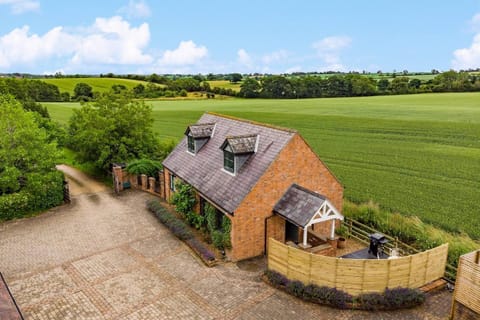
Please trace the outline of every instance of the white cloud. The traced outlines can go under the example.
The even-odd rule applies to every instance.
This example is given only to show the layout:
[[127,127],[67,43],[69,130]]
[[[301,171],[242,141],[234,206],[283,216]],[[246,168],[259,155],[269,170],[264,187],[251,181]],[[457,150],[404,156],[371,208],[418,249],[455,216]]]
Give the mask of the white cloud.
[[471,19],[470,24],[471,25],[473,30],[476,31],[480,31],[480,13],[478,13]]
[[35,11],[39,9],[40,7],[40,2],[35,0],[0,0],[0,5],[9,5],[13,14],[20,14],[29,11]]
[[111,18],[97,18],[89,33],[80,36],[78,44],[71,62],[78,64],[87,62],[92,63],[123,64],[144,64],[151,63],[153,59],[150,55],[144,53],[143,50],[148,45],[150,38],[149,26],[146,22],[137,27],[131,27],[129,23],[119,16],[115,16]]
[[151,12],[150,8],[146,2],[142,0],[134,1],[136,0],[130,0],[128,4],[126,6],[122,7],[118,10],[118,13],[123,14],[124,14],[129,17],[134,18],[146,18],[151,16]]
[[76,41],[74,37],[64,32],[62,27],[55,27],[42,36],[35,34],[30,34],[28,25],[24,27],[13,29],[10,33],[0,37],[0,67],[9,67],[13,65],[26,63],[29,64],[41,59],[52,57],[65,55],[73,52]]
[[472,26],[472,30],[476,33],[473,38],[471,45],[467,48],[462,48],[458,49],[453,52],[454,59],[452,61],[452,67],[457,70],[461,69],[478,68],[480,67],[480,13],[475,14],[470,21],[470,25]]
[[198,46],[191,40],[187,41],[181,41],[179,45],[176,49],[172,50],[166,50],[162,56],[159,60],[159,64],[165,66],[178,66],[193,65],[197,63],[208,55],[208,49],[204,46]]
[[480,32],[474,36],[473,41],[469,48],[458,49],[453,52],[454,58],[452,62],[453,68],[459,70],[459,69],[480,68]]
[[313,48],[317,50],[317,54],[322,60],[325,65],[321,69],[325,71],[341,71],[347,69],[341,63],[340,55],[342,50],[350,46],[351,42],[351,38],[347,36],[330,36],[332,37],[327,37],[313,44]]
[[251,68],[253,65],[252,57],[250,56],[246,50],[242,48],[237,51],[237,59],[238,63],[249,68]]
[[148,24],[144,23],[138,27],[131,27],[129,23],[118,16],[110,18],[97,18],[94,24],[88,28],[76,33],[67,31],[61,26],[53,28],[43,35],[32,34],[28,26],[14,29],[10,33],[0,36],[0,67],[5,68],[26,64],[31,64],[56,57],[61,58],[76,66],[86,63],[101,63],[121,65],[126,64],[147,64],[152,62],[153,58],[142,51],[149,44],[150,34]]
[[288,57],[289,55],[287,51],[285,50],[279,50],[265,55],[263,56],[262,61],[266,64],[277,63],[285,61]]

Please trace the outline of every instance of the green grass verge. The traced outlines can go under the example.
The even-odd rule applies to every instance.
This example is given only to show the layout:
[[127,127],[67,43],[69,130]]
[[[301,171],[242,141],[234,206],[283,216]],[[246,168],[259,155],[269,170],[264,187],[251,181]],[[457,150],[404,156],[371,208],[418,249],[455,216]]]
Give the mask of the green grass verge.
[[[297,129],[321,158],[332,170],[345,187],[345,198],[355,202],[374,201],[386,209],[420,217],[424,221],[450,231],[464,232],[476,239],[480,239],[480,225],[478,199],[480,182],[480,93],[446,93],[438,94],[295,100],[247,100],[243,99],[184,101],[160,101],[148,102],[153,105],[156,131],[161,138],[180,140],[187,124],[196,122],[203,112],[212,111],[272,124]],[[52,117],[63,123],[67,121],[72,109],[79,106],[72,104],[46,104]]]

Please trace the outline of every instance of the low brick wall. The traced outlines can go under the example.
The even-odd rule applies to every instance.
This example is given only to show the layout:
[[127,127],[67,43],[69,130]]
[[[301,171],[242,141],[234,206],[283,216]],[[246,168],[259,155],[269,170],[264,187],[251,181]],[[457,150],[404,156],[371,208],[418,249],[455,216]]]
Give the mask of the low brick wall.
[[129,174],[124,170],[120,167],[113,167],[113,173],[114,187],[116,192],[120,192],[124,190],[124,184],[129,183],[131,188],[148,192],[161,197],[164,198],[164,186],[163,182],[164,180],[163,173],[161,170],[158,174],[158,180],[153,177],[149,177],[145,174],[139,175],[133,175]]

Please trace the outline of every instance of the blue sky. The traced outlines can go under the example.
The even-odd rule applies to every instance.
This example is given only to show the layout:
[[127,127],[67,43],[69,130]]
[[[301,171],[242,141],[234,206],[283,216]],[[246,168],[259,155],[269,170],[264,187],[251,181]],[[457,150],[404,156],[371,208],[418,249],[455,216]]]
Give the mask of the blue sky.
[[240,1],[144,0],[102,1],[0,0],[0,72],[24,72],[40,74],[67,73],[201,73],[260,72],[275,73],[337,70],[342,71],[420,71],[480,68],[480,0],[404,0],[400,1],[360,0],[329,1],[323,0],[244,0]]

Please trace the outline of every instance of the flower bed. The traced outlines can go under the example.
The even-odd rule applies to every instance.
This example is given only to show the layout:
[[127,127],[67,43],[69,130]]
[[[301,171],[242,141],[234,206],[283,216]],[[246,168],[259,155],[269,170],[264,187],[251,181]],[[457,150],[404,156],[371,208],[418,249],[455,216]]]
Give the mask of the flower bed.
[[182,240],[198,255],[207,266],[211,266],[215,265],[217,261],[214,253],[210,249],[197,239],[195,238],[194,234],[185,223],[185,222],[178,218],[167,210],[158,200],[151,200],[147,202],[147,207],[159,220],[162,223],[176,236],[181,240]]
[[342,309],[355,309],[372,311],[383,310],[393,310],[417,307],[425,302],[425,294],[418,289],[400,288],[387,289],[382,293],[367,293],[361,294],[355,297],[343,291],[332,288],[310,284],[306,285],[300,281],[290,280],[283,275],[275,271],[267,270],[264,279],[271,285],[278,289],[282,290],[303,300]]

